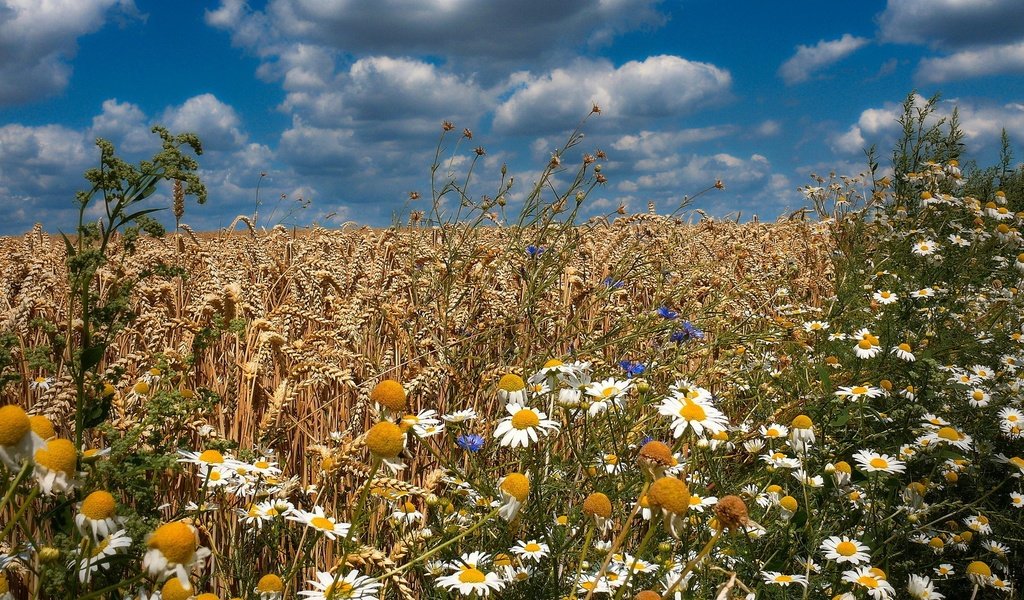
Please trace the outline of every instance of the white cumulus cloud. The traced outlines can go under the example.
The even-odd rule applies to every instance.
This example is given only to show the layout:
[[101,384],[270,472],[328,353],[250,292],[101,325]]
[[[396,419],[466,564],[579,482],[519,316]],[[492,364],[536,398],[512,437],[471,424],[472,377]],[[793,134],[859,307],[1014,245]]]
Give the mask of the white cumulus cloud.
[[722,103],[728,99],[732,76],[728,71],[711,64],[687,60],[677,56],[660,55],[650,57],[643,61],[631,61],[617,68],[607,61],[578,61],[569,67],[556,69],[543,75],[522,77],[522,82],[508,98],[496,108],[494,122],[495,128],[503,132],[527,133],[564,128],[567,123],[573,123],[588,112],[593,102],[602,109],[602,119],[618,120],[647,119],[680,116],[704,107]]
[[916,74],[918,80],[927,83],[934,83],[1000,74],[1017,74],[1024,73],[1024,41],[1014,43],[960,51],[948,56],[927,58],[920,61]]
[[822,40],[813,46],[800,45],[793,56],[780,66],[778,73],[788,86],[806,81],[817,72],[845,58],[868,43],[866,38],[856,37],[850,34],[844,34],[840,39],[830,41]]
[[1019,0],[889,0],[886,8],[876,19],[879,25],[879,39],[888,42],[917,44],[944,49],[959,49],[979,45],[1000,44],[1024,38],[1024,3]]
[[0,105],[21,103],[37,99],[61,91],[67,84],[73,68],[66,62],[77,53],[77,38],[101,28],[113,8],[127,14],[134,14],[135,8],[132,0],[50,0],[43,2],[36,0],[1,0],[0,5]]

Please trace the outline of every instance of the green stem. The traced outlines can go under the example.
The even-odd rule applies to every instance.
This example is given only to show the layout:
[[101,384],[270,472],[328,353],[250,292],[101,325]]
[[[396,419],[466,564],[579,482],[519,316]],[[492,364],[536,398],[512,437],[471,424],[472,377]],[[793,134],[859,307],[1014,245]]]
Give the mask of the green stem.
[[0,532],[0,540],[5,540],[15,524],[20,521],[26,511],[33,501],[39,494],[41,488],[33,487],[25,501],[9,522],[7,523],[2,532]]
[[687,563],[677,579],[668,587],[662,596],[662,600],[667,600],[674,591],[684,580],[687,575],[692,571],[696,564],[708,555],[721,536],[723,531],[722,529],[718,529],[697,555]]
[[467,536],[475,531],[498,514],[500,507],[493,510],[471,527],[463,532],[401,566],[394,569],[376,578],[377,581],[382,581],[403,572],[412,566],[428,559],[447,547]]

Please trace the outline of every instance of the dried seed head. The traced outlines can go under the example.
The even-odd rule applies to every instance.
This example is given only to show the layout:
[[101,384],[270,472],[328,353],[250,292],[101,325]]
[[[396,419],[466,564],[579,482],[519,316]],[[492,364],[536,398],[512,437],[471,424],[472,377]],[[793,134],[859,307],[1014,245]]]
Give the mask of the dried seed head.
[[739,496],[733,495],[727,495],[719,500],[715,507],[715,513],[720,527],[730,530],[744,527],[747,523],[749,519],[747,507],[743,500]]

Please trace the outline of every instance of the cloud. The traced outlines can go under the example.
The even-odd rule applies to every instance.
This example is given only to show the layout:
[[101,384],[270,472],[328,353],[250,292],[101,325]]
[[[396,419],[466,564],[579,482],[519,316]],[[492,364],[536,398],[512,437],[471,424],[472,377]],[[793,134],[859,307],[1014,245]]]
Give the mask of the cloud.
[[[494,102],[495,92],[481,88],[469,77],[461,77],[422,60],[375,56],[356,60],[346,71],[329,77],[329,84],[308,86],[289,93],[280,108],[287,113],[301,115],[306,126],[372,128],[375,136],[398,137],[420,136],[433,131],[444,118],[475,122]],[[304,67],[295,66],[289,72]]]
[[376,3],[366,3],[349,0],[271,0],[262,11],[253,10],[240,0],[223,0],[218,8],[206,13],[206,24],[230,31],[235,44],[249,49],[262,57],[278,56],[289,46],[298,42],[323,46],[357,58],[368,55],[417,55],[445,56],[448,60],[471,65],[486,78],[501,79],[486,75],[493,70],[504,73],[510,65],[535,63],[542,58],[554,59],[560,49],[604,44],[619,34],[646,26],[660,26],[666,17],[657,10],[661,0],[569,0],[553,3],[546,0],[524,0],[513,7],[503,3],[468,0],[394,0]]
[[1024,39],[1024,3],[1019,0],[889,0],[886,8],[876,19],[879,25],[879,40],[886,42],[918,44],[938,49],[957,50],[980,45],[1001,44]]
[[868,43],[866,38],[857,37],[845,33],[840,39],[831,41],[820,40],[815,46],[799,45],[794,55],[780,66],[778,73],[788,86],[806,81],[816,72],[837,62],[848,56]]
[[164,111],[162,120],[167,128],[173,132],[190,132],[198,134],[203,144],[204,150],[229,150],[237,147],[246,141],[246,135],[240,131],[240,120],[235,110],[230,106],[222,102],[212,94],[207,93],[189,98],[182,105],[168,108]]
[[112,8],[128,16],[136,13],[132,0],[52,0],[45,2],[34,0],[3,0],[0,4],[0,105],[18,104],[38,99],[59,92],[66,87],[72,70],[67,61],[77,53],[77,38],[101,28]]
[[[997,104],[977,99],[960,99],[939,102],[930,118],[930,122],[951,116],[953,108],[957,108],[959,121],[968,153],[975,155],[997,147],[1004,127],[1012,139],[1024,139],[1024,104],[1017,103]],[[829,142],[834,152],[847,155],[859,154],[868,146],[874,144],[883,149],[892,147],[901,131],[898,119],[902,113],[902,103],[889,102],[878,108],[870,108],[863,111],[856,122],[843,132],[833,135]],[[918,95],[915,99],[915,106],[923,107],[926,99]]]
[[1000,74],[1024,74],[1024,41],[1012,44],[993,46],[957,52],[949,56],[922,59],[915,74],[916,79],[925,83],[934,83]]
[[506,133],[533,133],[564,128],[567,123],[573,123],[588,112],[593,102],[602,108],[602,120],[623,121],[681,116],[705,107],[723,103],[728,99],[732,75],[727,71],[707,63],[691,61],[675,56],[661,55],[650,57],[643,61],[631,61],[617,68],[607,61],[578,61],[568,68],[559,68],[540,76],[525,75],[508,98],[496,108],[494,120],[494,129]]
[[[98,151],[93,144],[96,137],[106,138],[115,144],[119,156],[131,162],[149,158],[159,147],[159,140],[150,130],[156,120],[134,104],[110,98],[102,103],[101,111],[92,118],[90,126],[77,129],[57,124],[30,126],[15,123],[0,127],[0,197],[12,210],[3,227],[8,232],[29,230],[35,222],[44,222],[48,229],[70,231],[78,221],[74,203],[75,193],[87,189],[87,183],[82,176],[85,170],[96,166]],[[199,158],[200,174],[209,188],[211,206],[200,210],[188,209],[186,222],[201,228],[225,226],[224,215],[250,214],[260,171],[270,170],[274,183],[264,182],[264,192],[278,198],[281,192],[292,197],[303,190],[294,171],[286,166],[275,165],[274,153],[265,145],[245,142],[248,137],[234,109],[209,93],[186,99],[182,105],[166,107],[160,119],[175,133],[187,130],[197,132],[208,150]],[[166,206],[166,190],[159,190],[145,206]],[[157,218],[170,219],[165,213],[157,213]]]

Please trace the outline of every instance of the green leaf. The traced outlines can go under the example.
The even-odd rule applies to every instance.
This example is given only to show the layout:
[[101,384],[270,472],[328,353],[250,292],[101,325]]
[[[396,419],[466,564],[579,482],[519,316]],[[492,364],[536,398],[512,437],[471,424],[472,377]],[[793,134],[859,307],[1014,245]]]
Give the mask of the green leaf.
[[84,348],[82,352],[82,370],[87,371],[92,369],[98,365],[104,354],[107,345],[101,343]]
[[815,369],[823,385],[823,391],[828,394],[833,393],[833,388],[827,368],[821,364],[816,364]]
[[841,427],[847,424],[850,418],[850,414],[849,410],[845,410],[837,416],[833,421],[828,424],[832,427]]

